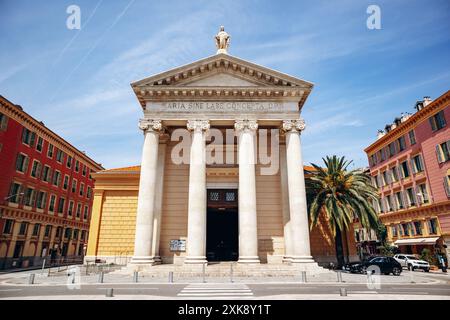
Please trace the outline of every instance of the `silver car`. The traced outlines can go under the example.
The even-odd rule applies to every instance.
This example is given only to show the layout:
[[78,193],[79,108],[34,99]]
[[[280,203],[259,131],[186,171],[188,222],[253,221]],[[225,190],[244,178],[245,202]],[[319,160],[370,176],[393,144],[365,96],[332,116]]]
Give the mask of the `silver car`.
[[396,254],[395,256],[394,254],[394,259],[399,262],[402,266],[402,267],[406,267],[409,270],[413,271],[417,269],[420,269],[426,271],[424,272],[429,272],[430,268],[430,264],[426,261],[418,259],[415,255],[407,254]]

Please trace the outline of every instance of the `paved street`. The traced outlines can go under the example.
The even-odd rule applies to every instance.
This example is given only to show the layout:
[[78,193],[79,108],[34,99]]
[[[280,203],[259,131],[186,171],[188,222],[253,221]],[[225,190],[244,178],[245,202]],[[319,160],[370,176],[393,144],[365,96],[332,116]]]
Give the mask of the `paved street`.
[[[34,284],[28,284],[29,275],[34,272],[29,272],[8,273],[0,275],[0,299],[121,299],[203,299],[207,300],[222,299],[238,300],[243,299],[269,300],[276,299],[368,299],[372,300],[381,299],[450,299],[450,278],[447,274],[415,272],[404,271],[400,277],[388,276],[381,276],[379,282],[368,285],[366,276],[343,273],[343,282],[338,282],[329,277],[310,277],[307,283],[302,283],[297,279],[237,278],[232,284],[229,278],[204,278],[207,282],[203,284],[203,279],[178,279],[173,283],[168,283],[167,279],[154,279],[141,277],[138,283],[133,283],[131,277],[121,275],[105,274],[104,283],[98,283],[98,275],[81,277],[73,284],[67,284],[68,276],[62,272],[59,276],[49,277],[37,274]],[[106,297],[106,291],[113,287],[113,297]],[[340,296],[341,288],[345,288],[348,296]]]

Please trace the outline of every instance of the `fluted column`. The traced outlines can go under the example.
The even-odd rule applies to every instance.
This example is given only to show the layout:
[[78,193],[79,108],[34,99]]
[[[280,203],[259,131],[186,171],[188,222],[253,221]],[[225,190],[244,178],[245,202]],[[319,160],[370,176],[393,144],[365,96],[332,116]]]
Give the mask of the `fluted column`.
[[256,193],[255,170],[255,134],[258,127],[257,121],[253,120],[236,120],[235,127],[239,137],[238,143],[239,183],[238,193],[239,217],[239,263],[259,263],[258,250],[257,225]]
[[155,187],[157,179],[158,152],[159,136],[162,125],[160,120],[154,120],[142,119],[139,124],[139,128],[144,131],[144,142],[141,165],[136,224],[134,254],[131,260],[132,264],[154,264],[154,258],[152,255],[152,249],[153,231],[155,211]]
[[291,263],[310,263],[314,262],[311,256],[309,234],[309,227],[304,176],[303,162],[302,155],[300,134],[305,128],[305,123],[302,118],[297,120],[289,120],[283,121],[283,130],[286,131],[286,153],[287,169],[288,187],[291,234],[292,248]]
[[169,135],[164,133],[160,135],[159,143],[158,156],[158,165],[156,182],[155,189],[155,202],[154,225],[153,231],[152,250],[152,256],[154,257],[155,263],[161,263],[160,250],[159,251],[160,243],[161,219],[163,200],[164,178],[165,167],[166,147],[167,142],[169,138]]
[[283,257],[283,262],[291,262],[292,249],[291,224],[290,217],[289,202],[288,185],[288,181],[286,164],[286,144],[279,145],[280,151],[279,165],[280,171],[280,180],[281,202],[282,207],[283,227],[284,241],[285,253]]
[[206,262],[206,217],[207,213],[206,184],[206,150],[205,141],[206,131],[210,126],[208,120],[189,120],[187,124],[188,130],[192,131],[191,147],[190,154],[189,187],[188,210],[188,228],[187,251],[187,256],[184,263],[191,264],[201,264]]

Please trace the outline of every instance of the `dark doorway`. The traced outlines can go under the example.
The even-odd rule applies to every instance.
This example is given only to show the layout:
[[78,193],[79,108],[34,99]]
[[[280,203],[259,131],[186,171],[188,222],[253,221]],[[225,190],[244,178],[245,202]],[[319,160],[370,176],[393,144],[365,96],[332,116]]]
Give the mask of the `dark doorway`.
[[206,249],[208,261],[238,261],[238,213],[237,190],[233,189],[210,189],[208,193],[207,224],[207,236]]

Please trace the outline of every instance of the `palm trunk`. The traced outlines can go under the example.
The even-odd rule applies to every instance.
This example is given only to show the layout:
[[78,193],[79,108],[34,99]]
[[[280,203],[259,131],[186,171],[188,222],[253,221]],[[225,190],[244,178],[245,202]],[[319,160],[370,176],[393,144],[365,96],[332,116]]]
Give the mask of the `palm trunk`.
[[342,267],[345,263],[344,252],[343,248],[342,233],[340,229],[336,227],[335,245],[338,268],[342,268]]

